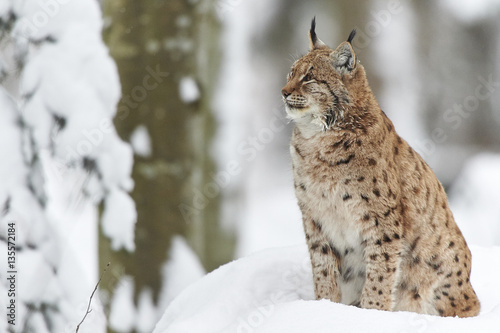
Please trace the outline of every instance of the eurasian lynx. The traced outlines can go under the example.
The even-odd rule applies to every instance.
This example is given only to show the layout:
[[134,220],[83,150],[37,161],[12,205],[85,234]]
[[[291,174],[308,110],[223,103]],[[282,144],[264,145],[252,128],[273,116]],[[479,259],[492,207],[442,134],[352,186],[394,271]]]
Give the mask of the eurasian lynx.
[[392,123],[380,108],[368,84],[364,68],[357,59],[351,44],[355,31],[333,51],[316,36],[314,19],[310,31],[310,52],[294,63],[282,93],[288,115],[296,122],[290,147],[292,158],[296,196],[303,216],[303,223],[312,263],[316,297],[361,307],[395,311],[401,310],[445,316],[473,317],[479,313],[480,304],[469,280],[471,269],[471,254],[449,208],[445,191],[428,165],[396,132]]

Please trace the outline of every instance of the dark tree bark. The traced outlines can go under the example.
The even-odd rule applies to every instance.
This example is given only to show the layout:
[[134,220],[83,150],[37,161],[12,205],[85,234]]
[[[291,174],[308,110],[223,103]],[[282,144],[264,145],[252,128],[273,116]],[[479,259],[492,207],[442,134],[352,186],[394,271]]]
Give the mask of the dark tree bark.
[[[100,235],[100,256],[101,268],[110,260],[114,279],[102,287],[111,295],[120,276],[124,274],[132,276],[135,282],[135,297],[145,287],[151,287],[156,300],[162,285],[160,270],[167,257],[173,235],[183,235],[199,257],[207,270],[211,270],[231,259],[234,246],[233,236],[221,230],[219,223],[219,205],[218,186],[206,185],[213,182],[211,175],[215,173],[215,165],[209,153],[215,125],[210,105],[218,71],[218,43],[219,25],[215,16],[215,5],[210,1],[193,2],[177,0],[146,2],[131,0],[107,0],[104,4],[104,16],[110,19],[110,25],[105,29],[104,37],[117,64],[122,84],[122,98],[119,104],[115,124],[122,138],[128,142],[136,127],[143,124],[147,129],[151,140],[151,156],[135,156],[133,175],[135,186],[132,195],[137,207],[138,217],[135,235],[136,249],[134,253],[112,250],[108,239]],[[192,88],[187,91],[180,87],[185,84]]]

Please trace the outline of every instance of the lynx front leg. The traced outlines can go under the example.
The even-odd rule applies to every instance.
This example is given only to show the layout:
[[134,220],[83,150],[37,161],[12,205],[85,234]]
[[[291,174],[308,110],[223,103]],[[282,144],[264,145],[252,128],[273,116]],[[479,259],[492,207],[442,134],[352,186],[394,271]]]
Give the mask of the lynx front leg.
[[339,269],[339,259],[337,258],[338,254],[334,252],[327,239],[322,232],[320,223],[308,217],[304,217],[303,222],[312,265],[314,285],[316,299],[328,299],[334,302],[340,302],[341,298],[340,290],[338,285]]
[[[391,227],[383,228],[369,227],[365,232],[364,240],[365,244],[366,278],[361,297],[360,304],[362,308],[370,308],[391,311],[394,307],[394,288],[398,273],[399,255],[401,248],[400,231]],[[372,223],[378,227],[380,222],[376,218],[364,222]]]

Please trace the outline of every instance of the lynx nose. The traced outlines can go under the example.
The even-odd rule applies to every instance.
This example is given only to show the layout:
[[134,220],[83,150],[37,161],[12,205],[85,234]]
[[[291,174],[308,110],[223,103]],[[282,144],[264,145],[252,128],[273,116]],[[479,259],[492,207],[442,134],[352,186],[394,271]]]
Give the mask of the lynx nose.
[[285,85],[285,88],[284,86],[281,92],[282,95],[285,99],[292,94],[292,93],[295,89],[293,87],[289,87],[289,85]]

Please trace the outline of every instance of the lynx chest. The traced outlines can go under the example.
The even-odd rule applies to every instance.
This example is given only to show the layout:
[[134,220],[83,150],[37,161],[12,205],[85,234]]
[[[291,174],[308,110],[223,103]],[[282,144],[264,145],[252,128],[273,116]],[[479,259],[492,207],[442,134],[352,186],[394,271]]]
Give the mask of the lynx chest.
[[342,303],[349,304],[358,299],[365,281],[365,263],[363,255],[364,247],[362,242],[360,225],[357,221],[362,219],[363,210],[359,204],[363,204],[352,197],[351,191],[357,180],[353,179],[354,175],[348,169],[343,167],[345,163],[336,164],[334,160],[329,160],[328,154],[318,149],[308,149],[307,145],[302,145],[292,140],[290,148],[293,166],[295,190],[297,199],[303,215],[315,220],[321,227],[321,231],[326,237],[332,248],[339,258],[341,278],[339,284],[342,291]]

